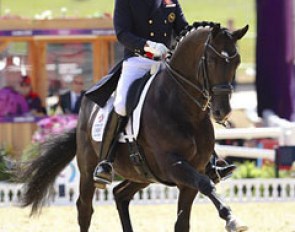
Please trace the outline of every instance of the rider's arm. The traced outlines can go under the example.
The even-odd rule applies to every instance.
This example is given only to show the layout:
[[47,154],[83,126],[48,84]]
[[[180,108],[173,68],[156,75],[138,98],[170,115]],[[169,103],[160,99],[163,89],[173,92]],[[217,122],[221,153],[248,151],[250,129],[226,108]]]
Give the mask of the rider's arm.
[[121,43],[127,48],[136,53],[144,54],[144,47],[146,44],[146,39],[144,39],[135,35],[131,32],[133,24],[132,14],[130,9],[129,2],[128,0],[116,0],[115,6],[114,17],[114,25],[117,37],[120,42]]
[[174,0],[174,1],[176,4],[176,19],[174,23],[174,26],[173,27],[176,34],[176,35],[180,35],[179,34],[188,24],[188,23],[184,15],[181,7],[178,1],[179,0]]

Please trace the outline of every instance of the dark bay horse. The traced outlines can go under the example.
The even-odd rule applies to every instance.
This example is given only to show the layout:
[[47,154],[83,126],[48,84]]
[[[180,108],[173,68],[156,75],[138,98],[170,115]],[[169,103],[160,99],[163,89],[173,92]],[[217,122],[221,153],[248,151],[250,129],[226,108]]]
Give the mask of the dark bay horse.
[[[225,205],[216,193],[214,184],[205,174],[205,168],[214,149],[215,140],[213,127],[210,117],[210,111],[215,121],[222,123],[227,119],[231,111],[230,98],[232,91],[232,82],[237,68],[240,62],[240,56],[236,48],[236,42],[243,37],[248,30],[248,26],[235,31],[231,32],[217,24],[210,23],[206,28],[196,24],[184,31],[161,72],[157,75],[149,89],[144,105],[138,142],[144,150],[146,161],[151,171],[160,183],[175,185],[179,190],[177,219],[174,232],[188,232],[191,209],[195,196],[199,191],[205,195],[213,202],[220,216],[226,223],[226,230],[232,232],[240,232],[248,228],[237,221],[229,207]],[[91,130],[94,118],[98,111],[92,112],[95,104],[85,97],[82,103],[77,128],[54,138],[45,144],[40,156],[33,160],[23,172],[22,177],[25,182],[24,206],[32,205],[32,213],[36,212],[41,208],[56,177],[76,155],[80,172],[80,193],[77,201],[78,217],[81,232],[88,232],[93,212],[92,200],[95,189],[92,178],[93,171],[99,160],[99,144],[91,139]],[[117,154],[114,166],[116,173],[125,179],[113,189],[113,193],[124,232],[133,232],[129,212],[129,204],[135,193],[148,186],[152,182],[137,173],[130,159],[127,144],[119,144],[117,148]]]

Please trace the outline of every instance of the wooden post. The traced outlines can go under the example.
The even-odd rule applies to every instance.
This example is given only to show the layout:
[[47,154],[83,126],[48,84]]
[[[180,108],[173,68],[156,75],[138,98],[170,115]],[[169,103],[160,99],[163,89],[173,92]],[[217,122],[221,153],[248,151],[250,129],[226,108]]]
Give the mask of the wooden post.
[[47,76],[46,63],[46,58],[47,50],[46,52],[47,44],[47,43],[43,41],[35,41],[35,47],[34,64],[33,66],[35,78],[35,84],[39,94],[42,100],[43,105],[45,105],[45,100],[47,96],[48,84]]
[[102,54],[102,75],[106,75],[107,74],[109,69],[110,69],[110,60],[109,62],[110,57],[109,44],[109,40],[101,40]]
[[31,82],[33,90],[39,94],[40,94],[40,92],[37,88],[37,75],[35,67],[36,67],[36,63],[38,58],[36,50],[35,42],[33,41],[29,41],[28,44],[28,61],[29,67],[31,67],[28,71],[27,69],[28,74],[31,78]]
[[98,38],[92,43],[93,49],[93,81],[96,82],[102,78],[101,64],[102,62],[103,56],[102,58],[101,45],[100,40]]

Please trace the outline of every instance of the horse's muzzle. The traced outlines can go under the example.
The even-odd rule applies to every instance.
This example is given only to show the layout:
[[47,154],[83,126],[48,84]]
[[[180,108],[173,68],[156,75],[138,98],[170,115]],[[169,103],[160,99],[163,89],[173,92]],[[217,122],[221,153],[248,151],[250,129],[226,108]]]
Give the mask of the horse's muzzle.
[[228,119],[231,113],[231,111],[226,112],[226,113],[222,111],[218,110],[214,111],[213,112],[213,117],[216,122],[221,124],[225,123]]

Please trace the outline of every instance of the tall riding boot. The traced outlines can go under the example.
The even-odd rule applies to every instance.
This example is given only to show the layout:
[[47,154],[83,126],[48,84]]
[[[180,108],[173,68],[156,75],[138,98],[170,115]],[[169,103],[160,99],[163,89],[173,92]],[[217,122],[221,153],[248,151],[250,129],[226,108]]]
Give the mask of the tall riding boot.
[[127,118],[119,115],[113,110],[110,114],[105,128],[103,134],[102,142],[101,144],[100,155],[104,160],[99,163],[98,164],[93,174],[93,178],[96,187],[101,188],[105,188],[105,185],[111,183],[113,179],[113,169],[112,164],[115,158],[115,148],[118,143],[119,135],[125,127],[127,123]]
[[225,160],[219,159],[215,151],[214,152],[211,157],[210,161],[206,167],[206,174],[215,184],[219,183],[222,179],[225,179],[231,176],[233,171],[236,169],[236,166],[232,164],[228,164]]

